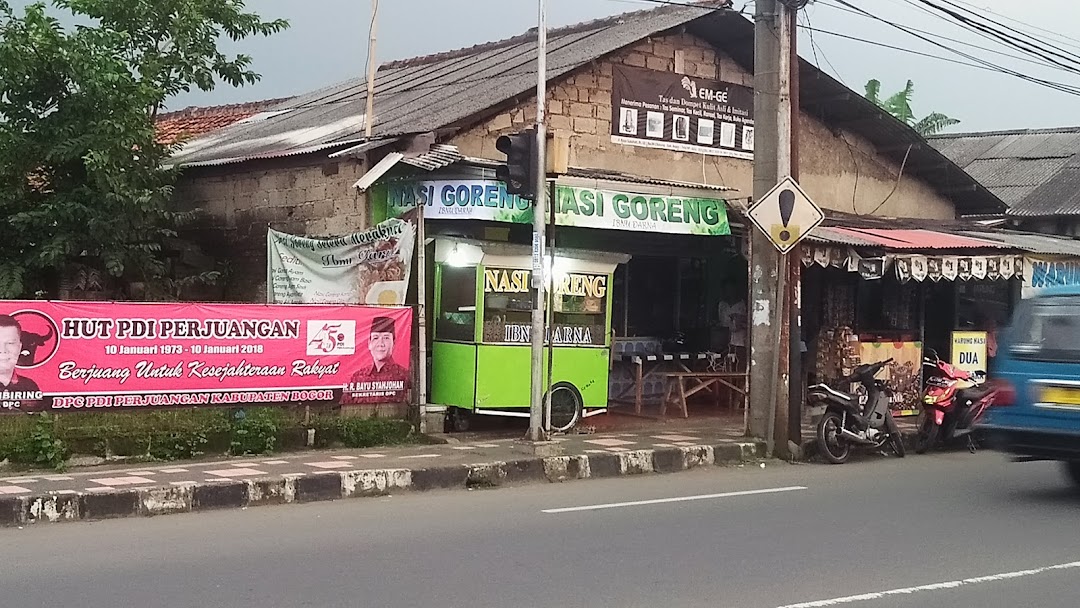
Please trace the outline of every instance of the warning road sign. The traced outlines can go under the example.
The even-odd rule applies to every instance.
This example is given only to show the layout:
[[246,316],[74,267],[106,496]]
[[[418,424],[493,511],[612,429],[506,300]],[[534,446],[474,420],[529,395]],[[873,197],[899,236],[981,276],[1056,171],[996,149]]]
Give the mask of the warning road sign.
[[824,213],[805,193],[794,179],[786,177],[766,195],[747,210],[749,218],[761,232],[767,236],[774,245],[782,254],[786,254],[824,220]]

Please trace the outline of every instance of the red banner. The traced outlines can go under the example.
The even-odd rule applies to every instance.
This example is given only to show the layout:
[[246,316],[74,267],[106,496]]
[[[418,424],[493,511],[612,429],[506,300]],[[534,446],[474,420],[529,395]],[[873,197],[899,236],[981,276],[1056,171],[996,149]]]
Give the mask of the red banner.
[[229,406],[299,402],[390,403],[405,401],[409,380],[412,309],[351,306],[111,303],[84,302],[0,301],[0,413],[35,411],[99,411],[161,407]]

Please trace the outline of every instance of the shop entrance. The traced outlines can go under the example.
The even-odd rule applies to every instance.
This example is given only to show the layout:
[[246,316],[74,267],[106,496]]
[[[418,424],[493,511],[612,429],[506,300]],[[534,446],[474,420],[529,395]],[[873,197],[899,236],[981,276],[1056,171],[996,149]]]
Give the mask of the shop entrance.
[[747,360],[746,349],[747,260],[740,250],[738,236],[725,237],[602,232],[560,227],[558,241],[570,248],[585,248],[629,254],[631,260],[615,270],[612,293],[612,361],[609,376],[609,413],[647,418],[668,417],[742,417],[745,404]]

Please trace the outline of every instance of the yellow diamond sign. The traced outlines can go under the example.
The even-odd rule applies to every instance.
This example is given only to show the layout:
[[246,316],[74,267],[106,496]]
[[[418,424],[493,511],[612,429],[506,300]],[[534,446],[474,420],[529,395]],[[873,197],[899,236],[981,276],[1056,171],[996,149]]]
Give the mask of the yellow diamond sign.
[[806,194],[792,177],[786,177],[766,195],[749,208],[748,217],[754,224],[774,245],[782,254],[786,254],[824,220],[824,213]]

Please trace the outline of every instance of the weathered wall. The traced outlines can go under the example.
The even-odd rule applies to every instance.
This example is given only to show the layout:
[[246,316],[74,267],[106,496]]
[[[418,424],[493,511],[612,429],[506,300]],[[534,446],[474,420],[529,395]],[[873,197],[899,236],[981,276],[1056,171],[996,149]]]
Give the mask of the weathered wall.
[[336,235],[364,228],[367,221],[365,197],[352,186],[365,172],[362,163],[352,160],[317,162],[321,159],[306,160],[293,158],[187,170],[178,183],[176,199],[181,207],[202,209],[207,215],[200,225],[199,239],[208,253],[229,262],[231,271],[226,297],[232,301],[265,302],[266,256],[266,236],[268,226],[280,231],[307,236],[323,236]]
[[[676,72],[682,74],[752,86],[754,78],[731,59],[717,54],[711,45],[686,33],[646,40],[549,86],[549,129],[573,134],[571,166],[617,170],[636,175],[734,187],[745,197],[752,193],[753,173],[751,161],[622,145],[611,143],[612,63]],[[925,183],[905,175],[897,187],[898,164],[880,156],[870,143],[849,131],[839,136],[823,124],[804,114],[800,130],[800,182],[818,204],[831,209],[852,213],[854,207],[857,213],[901,217],[954,218],[954,206]],[[535,120],[535,97],[460,134],[452,140],[468,155],[492,159],[502,158],[493,145],[498,135],[530,126]]]

